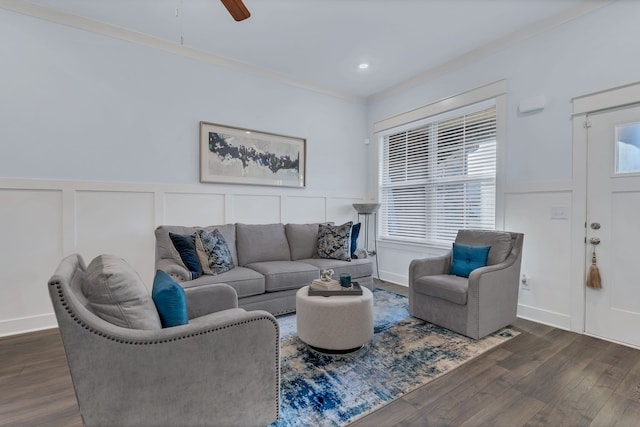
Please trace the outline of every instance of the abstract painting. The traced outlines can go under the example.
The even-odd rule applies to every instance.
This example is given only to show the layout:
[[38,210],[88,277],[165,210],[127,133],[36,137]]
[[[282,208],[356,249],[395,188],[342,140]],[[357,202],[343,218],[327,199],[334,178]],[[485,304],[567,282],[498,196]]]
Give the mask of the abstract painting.
[[306,145],[305,139],[227,126],[204,122],[200,122],[200,181],[207,183],[222,183],[300,187],[305,187]]

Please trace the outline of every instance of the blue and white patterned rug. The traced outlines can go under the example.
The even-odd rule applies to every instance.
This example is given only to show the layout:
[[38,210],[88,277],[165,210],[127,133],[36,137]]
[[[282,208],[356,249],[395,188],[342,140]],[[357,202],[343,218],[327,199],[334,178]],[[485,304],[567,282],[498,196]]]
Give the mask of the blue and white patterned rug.
[[309,349],[296,335],[296,314],[278,317],[281,330],[281,409],[280,418],[272,427],[299,426],[342,426],[359,418],[517,335],[517,331],[507,328],[485,338],[477,341],[409,316],[406,297],[378,289],[374,293],[374,337],[371,343],[356,352],[345,355],[325,355]]

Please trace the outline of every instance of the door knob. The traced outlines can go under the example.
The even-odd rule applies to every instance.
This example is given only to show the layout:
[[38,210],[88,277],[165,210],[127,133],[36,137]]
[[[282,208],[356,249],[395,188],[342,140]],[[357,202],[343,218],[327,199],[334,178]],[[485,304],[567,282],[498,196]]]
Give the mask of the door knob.
[[593,245],[598,245],[600,243],[600,239],[597,237],[594,237],[590,238],[590,243]]
[[596,222],[594,222],[590,224],[591,229],[596,230],[600,229],[601,227],[600,223]]

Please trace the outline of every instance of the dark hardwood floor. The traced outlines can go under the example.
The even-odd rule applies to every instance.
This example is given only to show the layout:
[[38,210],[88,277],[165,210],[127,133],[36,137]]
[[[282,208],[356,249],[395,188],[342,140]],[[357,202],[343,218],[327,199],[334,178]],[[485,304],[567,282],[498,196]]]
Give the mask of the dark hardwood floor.
[[[514,326],[522,332],[519,336],[351,424],[355,427],[372,426],[509,426],[640,426],[640,351],[586,336],[519,319]],[[0,426],[82,426],[58,330],[52,329],[0,339]],[[406,295],[406,287],[379,282],[379,287]]]

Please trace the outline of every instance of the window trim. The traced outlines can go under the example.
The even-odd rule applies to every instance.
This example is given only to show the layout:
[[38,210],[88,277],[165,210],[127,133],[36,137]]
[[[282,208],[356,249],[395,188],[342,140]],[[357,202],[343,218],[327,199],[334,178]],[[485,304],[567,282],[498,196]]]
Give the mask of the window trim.
[[[446,114],[486,101],[495,102],[496,114],[496,167],[495,190],[495,226],[497,230],[504,229],[504,196],[506,117],[506,102],[507,80],[500,80],[435,102],[388,118],[374,123],[374,140],[377,145],[374,158],[375,182],[375,197],[378,198],[380,194],[380,158],[383,147],[383,138],[387,130],[404,127],[414,128],[422,121],[427,122],[431,121],[437,116],[446,117]],[[379,233],[375,238],[381,242],[424,247],[442,248],[442,245],[424,243],[420,242],[381,238]],[[381,230],[381,219],[378,215],[378,230]]]

